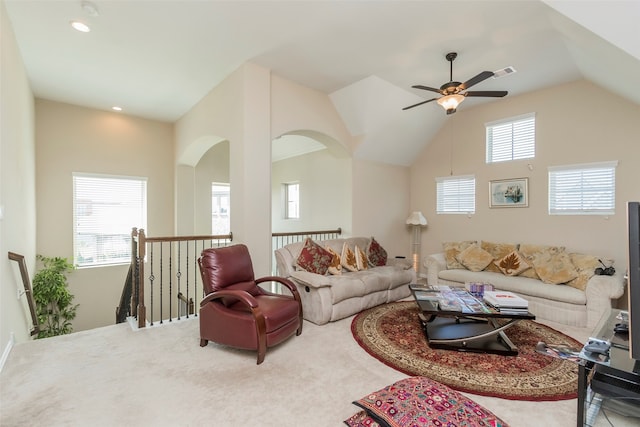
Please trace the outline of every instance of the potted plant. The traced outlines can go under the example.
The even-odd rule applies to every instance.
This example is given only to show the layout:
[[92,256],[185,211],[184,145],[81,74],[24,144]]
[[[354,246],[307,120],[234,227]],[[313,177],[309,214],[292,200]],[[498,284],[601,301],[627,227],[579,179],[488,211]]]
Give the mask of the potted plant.
[[78,305],[72,305],[74,297],[68,289],[67,274],[76,268],[65,258],[37,255],[37,259],[41,261],[43,266],[35,275],[33,279],[33,293],[40,330],[36,338],[43,338],[71,333],[73,329],[71,320],[75,318]]

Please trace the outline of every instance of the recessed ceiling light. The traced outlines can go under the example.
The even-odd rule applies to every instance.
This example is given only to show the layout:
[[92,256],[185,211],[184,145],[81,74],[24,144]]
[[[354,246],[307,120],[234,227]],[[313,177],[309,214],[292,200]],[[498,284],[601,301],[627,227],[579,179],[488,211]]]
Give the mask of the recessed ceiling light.
[[120,112],[121,110],[122,112],[122,108],[118,106],[114,106],[113,105],[112,110]]
[[78,31],[88,33],[86,32],[90,32],[90,30],[89,26],[79,21],[71,21],[71,26]]

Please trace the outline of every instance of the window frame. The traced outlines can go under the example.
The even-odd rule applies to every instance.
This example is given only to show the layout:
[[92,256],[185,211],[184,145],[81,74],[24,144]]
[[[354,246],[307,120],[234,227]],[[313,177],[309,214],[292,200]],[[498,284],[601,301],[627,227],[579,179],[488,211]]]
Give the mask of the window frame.
[[[300,220],[300,183],[298,182],[283,183],[284,201],[284,220]],[[294,187],[297,188],[296,194],[297,196],[297,200],[290,200],[290,195],[289,190]],[[291,204],[295,204],[296,211],[294,216],[292,215],[291,210]]]
[[[436,177],[436,214],[461,214],[468,215],[475,214],[476,208],[476,180],[475,175],[460,175],[456,176]],[[458,191],[457,193],[448,195],[442,194],[446,189],[443,185],[448,182],[454,183],[454,180],[458,185],[466,181],[471,182],[471,188],[466,191],[470,194],[461,194],[463,191]],[[471,203],[472,209],[465,209],[451,210],[441,203],[446,203],[445,198],[455,198],[455,204],[457,204],[459,209],[465,203]],[[457,188],[464,191],[465,187],[461,188]]]
[[[147,230],[148,177],[72,172],[72,227],[73,263],[78,268],[90,268],[128,264],[131,259],[131,231],[133,227]],[[122,225],[111,221],[109,224],[101,223],[98,216],[97,222],[87,219],[82,225],[81,216],[97,215],[102,214],[103,219],[114,219],[114,207],[109,208],[109,204],[115,202],[122,202],[122,195],[127,193],[113,187],[96,185],[96,190],[104,192],[104,194],[115,193],[119,195],[119,200],[106,198],[99,202],[97,195],[90,199],[78,197],[82,190],[80,186],[89,184],[77,181],[82,179],[134,181],[139,187],[134,186],[129,190],[133,193],[141,191],[139,198],[131,197],[141,204],[133,209],[141,208],[136,214],[138,218],[134,220],[118,233],[92,232],[83,233],[79,231],[79,227],[86,227],[90,232],[92,227],[97,229],[116,228]],[[93,255],[91,262],[83,261],[80,256],[83,235],[87,237],[93,236],[96,241],[95,246],[87,251]],[[106,258],[104,248],[100,251],[100,245],[115,244],[123,255]],[[124,242],[109,241],[114,237],[122,237]],[[78,215],[83,212],[89,215]]]
[[[602,215],[606,216],[615,214],[616,170],[619,161],[602,162],[566,165],[548,166],[548,215]],[[568,188],[563,191],[562,196],[557,193],[563,189],[558,189],[558,174],[565,174],[565,180],[574,179],[575,186],[580,185],[581,190]],[[607,194],[608,203],[599,208],[593,208],[594,198],[589,196],[597,192]],[[563,204],[567,205],[567,196],[575,200],[575,204],[566,208],[558,208],[559,200],[564,200]],[[600,181],[603,185],[585,188],[585,179]],[[585,207],[586,204],[591,204],[591,208]],[[563,185],[570,185],[566,181]],[[602,199],[602,195],[597,198]]]
[[[536,114],[533,112],[507,118],[485,123],[485,141],[486,155],[485,160],[487,164],[499,163],[509,161],[521,160],[535,158],[536,146]],[[510,133],[509,137],[501,138],[500,144],[505,146],[498,152],[496,137],[494,134],[495,128],[510,125],[510,130],[504,130],[505,133]],[[519,125],[524,125],[524,129],[516,130],[513,128]],[[503,157],[498,156],[504,150]],[[521,150],[523,154],[517,154]]]
[[[224,235],[230,233],[230,209],[231,207],[230,202],[231,194],[230,183],[212,181],[211,186],[211,197],[212,201],[211,212],[212,216],[211,221],[211,235]],[[214,207],[216,204],[215,199],[221,200],[225,194],[228,198],[227,213],[221,211],[216,214]],[[226,230],[219,232],[216,231],[215,222],[217,218],[220,222],[224,221],[227,225]],[[227,192],[216,191],[216,187],[223,187],[227,189]],[[222,208],[222,202],[217,204]]]

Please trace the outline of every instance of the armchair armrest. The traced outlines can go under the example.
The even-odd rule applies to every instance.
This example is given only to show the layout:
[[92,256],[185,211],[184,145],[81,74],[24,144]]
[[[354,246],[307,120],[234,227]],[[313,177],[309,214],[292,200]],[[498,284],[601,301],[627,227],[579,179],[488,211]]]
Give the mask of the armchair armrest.
[[258,304],[256,300],[252,295],[247,292],[239,290],[220,290],[211,293],[205,296],[205,298],[201,301],[200,306],[202,307],[208,303],[222,298],[229,298],[239,300],[252,309],[258,308]]
[[280,283],[290,290],[293,296],[297,301],[300,301],[300,297],[297,289],[291,280],[287,279],[283,277],[275,276],[267,276],[255,280],[256,284],[258,285],[265,282],[276,282]]

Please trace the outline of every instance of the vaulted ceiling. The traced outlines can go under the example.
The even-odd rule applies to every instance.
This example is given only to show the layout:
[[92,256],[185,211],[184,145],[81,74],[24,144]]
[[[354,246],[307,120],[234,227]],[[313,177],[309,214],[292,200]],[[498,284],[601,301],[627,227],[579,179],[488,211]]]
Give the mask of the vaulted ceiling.
[[[453,80],[464,81],[484,70],[493,71],[512,66],[517,73],[487,80],[473,88],[479,90],[509,90],[508,97],[584,78],[640,105],[640,2],[630,1],[392,1],[232,1],[92,0],[87,8],[81,1],[31,0],[3,0],[14,30],[32,88],[36,97],[106,110],[118,104],[126,114],[172,122],[190,110],[194,104],[243,63],[252,62],[271,69],[273,73],[328,94],[352,135],[362,138],[356,156],[376,161],[407,165],[438,130],[447,116],[435,102],[402,112],[402,107],[432,98],[436,94],[410,88],[415,84],[437,87],[449,81],[449,64],[443,56],[453,50],[459,54],[453,65]],[[459,110],[499,100],[488,98],[467,98]],[[78,18],[91,26],[90,33],[78,33],[68,23]]]

